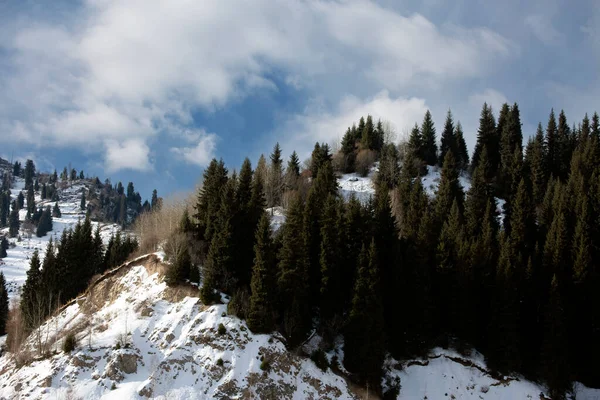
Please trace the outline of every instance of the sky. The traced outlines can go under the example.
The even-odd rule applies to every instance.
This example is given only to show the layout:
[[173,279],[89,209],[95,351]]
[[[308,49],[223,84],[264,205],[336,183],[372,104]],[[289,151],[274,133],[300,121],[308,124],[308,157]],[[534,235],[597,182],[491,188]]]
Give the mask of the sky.
[[383,0],[379,1],[227,0],[84,0],[80,1],[0,0],[0,158],[34,160],[41,171],[60,170],[69,163],[76,169],[114,181],[133,182],[145,199],[155,187],[162,196],[194,189],[211,158],[223,158],[230,170],[238,169],[246,155],[255,163],[261,153],[267,154],[278,141],[286,156],[296,149],[304,161],[316,142],[337,143],[351,124],[367,113],[392,125],[399,141],[431,109],[439,136],[448,109],[461,122],[470,151],[474,147],[480,110],[485,101],[497,112],[504,101],[519,104],[525,137],[534,134],[538,122],[546,123],[551,108],[564,109],[570,124],[599,109],[600,71],[600,2],[593,0],[564,1],[560,0],[503,1],[473,0]]

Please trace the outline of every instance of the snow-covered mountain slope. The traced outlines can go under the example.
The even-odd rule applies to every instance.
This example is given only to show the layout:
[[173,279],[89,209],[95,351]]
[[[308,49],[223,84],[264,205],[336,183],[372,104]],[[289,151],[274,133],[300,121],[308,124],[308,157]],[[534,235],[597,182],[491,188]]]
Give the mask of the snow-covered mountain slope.
[[[251,333],[244,322],[226,313],[227,305],[205,306],[198,300],[196,287],[168,288],[161,277],[163,254],[157,253],[139,258],[104,275],[79,298],[66,305],[29,337],[21,354],[4,354],[0,359],[0,399],[64,399],[71,398],[94,399],[132,399],[149,398],[172,399],[351,399],[366,398],[367,390],[351,384],[338,372],[321,370],[309,359],[287,351],[280,335],[256,335]],[[401,389],[397,399],[539,399],[544,389],[534,383],[511,377],[494,378],[487,372],[481,356],[477,354],[467,358],[449,350],[435,349],[428,358],[398,363],[390,359],[386,363],[386,381],[400,380]],[[77,345],[71,353],[62,352],[62,343],[69,332],[77,337]],[[577,398],[592,399],[599,393],[578,386],[580,391]],[[38,357],[41,342],[46,357]],[[342,358],[343,346],[335,351]],[[369,398],[376,399],[371,391]]]
[[[0,358],[0,398],[60,398],[69,392],[76,398],[132,399],[142,397],[181,399],[242,398],[285,399],[353,398],[344,379],[329,371],[324,373],[310,361],[287,351],[279,337],[268,335],[252,335],[243,321],[226,315],[226,305],[205,306],[199,302],[196,288],[169,289],[159,276],[161,264],[158,255],[150,255],[114,271],[94,286],[81,298],[69,304],[40,328],[41,337],[48,338],[48,350],[54,355],[19,367],[17,363],[22,356],[6,355]],[[61,352],[61,345],[67,332],[75,333],[79,344],[71,354]],[[37,355],[37,337],[35,332],[25,346],[33,356]]]
[[[21,222],[21,228],[19,234],[20,239],[16,238],[9,238],[10,247],[7,252],[7,257],[0,260],[0,269],[5,275],[9,296],[12,298],[18,295],[19,288],[24,284],[31,257],[35,250],[38,250],[42,261],[50,238],[57,242],[60,238],[64,230],[72,228],[81,220],[85,218],[85,212],[80,209],[81,196],[85,186],[79,182],[61,189],[59,205],[61,212],[61,218],[53,218],[53,230],[43,237],[39,238],[35,235],[35,228],[32,233],[24,229],[24,223],[27,212],[25,199],[25,208],[19,211],[19,218]],[[110,237],[121,228],[115,224],[100,223],[101,236],[106,245]],[[23,179],[17,178],[11,191],[11,199],[16,199],[21,190],[26,198],[25,183]],[[38,193],[35,198],[36,207],[54,206],[55,202],[48,200],[42,201]],[[0,235],[8,235],[8,227],[0,230]],[[92,222],[94,231],[99,223]]]

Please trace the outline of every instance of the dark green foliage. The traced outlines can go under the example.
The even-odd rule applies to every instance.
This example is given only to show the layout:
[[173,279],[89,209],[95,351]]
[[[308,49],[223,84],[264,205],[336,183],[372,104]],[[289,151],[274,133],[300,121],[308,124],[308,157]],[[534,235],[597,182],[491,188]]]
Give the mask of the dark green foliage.
[[558,278],[554,276],[551,283],[548,302],[545,308],[544,319],[544,334],[541,355],[541,373],[549,388],[549,394],[554,399],[564,399],[567,391],[571,390],[571,383],[569,377],[570,368],[569,363],[567,328],[565,325],[565,316],[563,303]]
[[8,319],[9,309],[9,303],[8,294],[6,286],[6,281],[3,273],[0,271],[0,336],[7,334],[6,327]]
[[15,201],[14,200],[13,204],[13,208],[10,214],[9,221],[9,236],[12,238],[17,237],[19,231],[20,225],[18,209]]
[[77,341],[75,336],[73,333],[69,333],[64,339],[62,347],[62,351],[65,353],[69,353],[76,349],[77,344]]
[[189,252],[187,239],[182,233],[173,235],[169,239],[166,248],[170,250],[167,254],[167,259],[170,263],[165,275],[165,282],[169,285],[173,286],[186,281],[189,277],[190,271],[192,267],[191,258]]
[[355,373],[360,381],[367,383],[376,391],[380,389],[383,360],[385,354],[384,347],[384,321],[383,306],[381,296],[379,263],[375,241],[372,240],[368,252],[363,245],[359,258],[359,265],[357,278],[354,290],[354,295],[349,316],[348,326],[345,335],[344,358],[344,365],[350,372]]
[[227,329],[225,327],[221,322],[218,326],[218,330],[217,331],[219,335],[223,335],[227,333]]
[[33,186],[31,185],[28,190],[27,195],[27,210],[29,214],[33,214],[36,210],[35,199],[34,191],[33,190]]
[[29,332],[41,324],[45,316],[46,308],[45,300],[42,289],[42,277],[40,269],[41,268],[38,250],[35,250],[30,261],[30,266],[28,271],[26,281],[22,288],[20,306],[25,329]]
[[0,258],[4,258],[7,257],[7,251],[9,247],[9,245],[8,241],[5,236],[2,236],[0,239]]
[[32,160],[28,159],[26,162],[24,174],[25,184],[25,189],[33,189],[33,182],[36,172],[35,166]]
[[21,174],[22,165],[19,161],[15,161],[13,168],[13,175],[14,177],[18,177],[22,175]]
[[311,353],[310,357],[312,361],[316,364],[316,366],[324,372],[326,372],[329,367],[329,363],[325,353],[322,349],[316,349]]
[[42,237],[46,235],[50,231],[53,229],[52,214],[50,206],[47,206],[45,210],[41,214],[38,224],[36,232],[36,237]]
[[458,154],[458,145],[454,123],[451,112],[449,109],[447,116],[441,138],[440,154],[439,155],[440,166],[442,166],[445,156],[448,151],[452,151],[455,156]]
[[437,145],[436,131],[434,125],[431,114],[429,110],[427,110],[420,131],[422,139],[422,150],[420,153],[424,162],[428,165],[436,165],[438,160],[437,151],[438,150]]
[[22,192],[20,191],[18,196],[17,197],[17,203],[16,203],[19,210],[23,208],[25,203],[25,198]]
[[482,154],[485,150],[489,166],[485,177],[488,182],[492,180],[496,177],[497,172],[500,161],[500,148],[499,150],[500,141],[496,126],[495,119],[491,107],[484,103],[480,118],[476,144],[472,158],[471,169],[473,170],[479,166],[479,162],[482,157]]
[[456,200],[460,213],[462,213],[464,201],[464,194],[463,189],[459,181],[459,171],[457,167],[453,153],[450,150],[446,155],[441,172],[441,176],[437,194],[436,195],[436,212],[439,224],[441,225],[445,219],[450,213],[452,205]]
[[466,171],[469,166],[469,156],[467,146],[463,134],[462,125],[458,122],[455,128],[455,135],[457,154],[456,152],[457,165],[461,171]]
[[271,233],[269,217],[263,213],[256,231],[256,243],[254,246],[254,264],[252,272],[250,305],[250,309],[247,322],[249,327],[253,332],[262,333],[267,333],[272,331],[275,326],[276,297],[277,289],[275,282],[275,278],[276,272],[275,267],[276,263],[274,245],[271,237]]
[[56,218],[60,218],[62,215],[60,209],[58,205],[58,202],[55,202],[55,204],[52,210],[52,217]]
[[304,226],[303,219],[303,205],[300,198],[296,197],[292,200],[287,212],[286,224],[283,228],[282,244],[278,255],[279,265],[278,263],[277,284],[279,291],[280,309],[283,331],[289,339],[290,343],[295,344],[300,343],[310,326],[310,308],[307,248],[302,236]]
[[321,167],[326,164],[331,164],[332,156],[328,145],[324,143],[322,144],[316,143],[314,149],[312,153],[310,169],[312,178],[316,178]]
[[399,152],[395,145],[390,143],[385,145],[382,149],[380,158],[379,169],[377,174],[376,185],[382,185],[391,190],[397,183],[400,175],[399,156]]

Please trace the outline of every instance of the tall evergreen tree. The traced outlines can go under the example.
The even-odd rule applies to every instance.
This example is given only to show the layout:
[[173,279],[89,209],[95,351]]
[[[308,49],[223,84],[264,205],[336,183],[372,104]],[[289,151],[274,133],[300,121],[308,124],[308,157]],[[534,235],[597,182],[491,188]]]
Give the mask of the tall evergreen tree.
[[251,330],[256,333],[267,333],[272,331],[275,327],[277,289],[275,279],[276,272],[275,267],[276,263],[274,245],[271,236],[270,219],[264,212],[257,227],[254,248],[254,265],[252,271],[251,287],[250,308],[248,316],[248,325]]
[[20,225],[18,209],[16,203],[16,201],[13,201],[13,208],[10,214],[9,221],[9,236],[12,238],[17,237],[18,233],[19,233]]
[[495,120],[491,107],[484,103],[480,116],[477,140],[472,158],[471,167],[472,171],[478,166],[484,150],[487,152],[487,157],[490,167],[486,180],[490,181],[496,177],[498,168],[500,161],[499,137],[497,132]]
[[24,174],[25,184],[25,189],[33,188],[33,182],[36,172],[34,163],[32,160],[28,159],[26,162]]
[[8,319],[9,311],[9,304],[8,293],[6,285],[6,280],[3,273],[0,271],[0,336],[4,336],[7,332],[6,327]]
[[423,159],[427,165],[436,165],[438,160],[437,156],[437,152],[438,148],[437,146],[436,131],[431,114],[429,110],[427,110],[420,130],[422,137],[422,143],[423,149],[422,153]]
[[455,128],[455,133],[457,153],[456,157],[458,166],[461,171],[467,171],[469,164],[469,155],[464,136],[461,123],[458,121]]
[[368,252],[363,245],[359,259],[359,267],[347,329],[345,334],[344,365],[349,371],[356,373],[359,379],[368,384],[376,391],[380,390],[383,360],[385,355],[384,340],[384,326],[383,307],[380,293],[380,281],[379,264],[376,245],[373,239]]
[[[442,131],[439,159],[440,168],[441,167],[445,158],[446,153],[450,150],[456,157],[458,154],[458,145],[454,123],[451,111],[448,110],[443,132]],[[457,163],[460,164],[460,162]]]
[[277,283],[280,300],[279,305],[283,331],[292,345],[300,342],[310,327],[310,309],[307,249],[305,242],[302,238],[303,226],[303,204],[297,195],[291,202],[287,211],[286,223],[283,228],[282,244],[278,256],[278,262]]

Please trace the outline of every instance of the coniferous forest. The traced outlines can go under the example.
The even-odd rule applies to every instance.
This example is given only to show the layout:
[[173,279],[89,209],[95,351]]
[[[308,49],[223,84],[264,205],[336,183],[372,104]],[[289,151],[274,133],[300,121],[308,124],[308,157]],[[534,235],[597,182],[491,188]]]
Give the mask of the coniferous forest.
[[[222,161],[213,160],[205,171],[193,215],[184,214],[180,229],[187,234],[187,256],[172,257],[171,283],[198,279],[197,267],[192,265],[189,255],[200,262],[201,299],[208,304],[221,301],[220,291],[230,296],[229,311],[245,319],[253,332],[280,331],[293,349],[315,329],[329,345],[342,332],[345,358],[340,361],[357,381],[381,389],[382,367],[387,353],[398,359],[423,355],[434,346],[451,346],[457,349],[475,348],[485,355],[488,366],[499,373],[522,373],[526,378],[546,383],[553,398],[562,398],[576,379],[588,386],[600,387],[600,370],[593,365],[600,357],[600,125],[598,114],[569,125],[564,112],[550,113],[547,123],[535,132],[523,132],[518,105],[504,104],[496,115],[486,103],[481,111],[474,153],[468,153],[462,128],[449,111],[439,139],[429,111],[421,124],[414,127],[408,140],[398,147],[387,139],[381,122],[375,123],[370,116],[349,127],[336,154],[325,144],[316,143],[309,164],[302,167],[295,151],[286,163],[277,144],[268,159],[261,157],[254,171],[247,158],[239,170],[230,171]],[[366,174],[376,161],[375,194],[368,202],[339,195],[336,174],[352,172]],[[421,179],[434,165],[442,170],[436,196],[428,195]],[[287,219],[280,230],[272,231],[267,207],[283,205]],[[470,177],[471,187],[465,191],[458,177]]]

